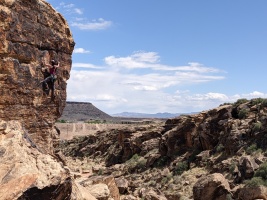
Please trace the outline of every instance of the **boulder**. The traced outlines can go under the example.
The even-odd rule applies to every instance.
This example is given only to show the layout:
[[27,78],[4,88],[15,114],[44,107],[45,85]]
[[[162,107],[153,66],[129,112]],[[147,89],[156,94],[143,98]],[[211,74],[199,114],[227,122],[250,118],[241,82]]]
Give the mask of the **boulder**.
[[120,195],[121,194],[125,194],[128,190],[129,184],[127,180],[123,177],[118,177],[120,178],[116,178],[115,181],[117,186],[119,190]]
[[205,200],[209,199],[218,200],[225,200],[229,195],[231,196],[229,183],[228,182],[224,177],[223,175],[218,173],[215,173],[210,175],[202,177],[197,181],[193,187],[193,194],[194,200]]
[[255,172],[259,167],[259,165],[255,162],[255,158],[254,158],[250,156],[244,156],[240,158],[238,165],[238,171],[234,173],[236,174],[235,181],[237,183],[239,183],[246,179],[251,179],[253,176]]
[[55,157],[48,154],[43,154],[37,146],[34,146],[32,142],[26,137],[20,122],[16,121],[9,121],[5,123],[0,120],[0,124],[5,124],[6,129],[0,132],[0,147],[1,151],[0,156],[1,161],[0,168],[0,195],[2,200],[13,199],[36,199],[37,197],[43,199],[49,199],[51,198],[57,200],[69,198],[71,194],[72,180],[71,182],[69,171],[62,166]]
[[108,200],[110,196],[110,192],[107,185],[102,183],[98,183],[100,184],[95,184],[87,188],[87,189],[90,193],[91,194],[98,200]]
[[[111,198],[115,200],[119,200],[120,199],[120,195],[119,190],[116,184],[114,177],[110,176],[93,176],[89,178],[83,181],[82,181],[81,185],[87,189],[90,193],[98,199],[99,199],[96,195],[92,193],[91,189],[98,188],[98,187],[103,189],[101,189],[101,194],[103,193],[104,196],[108,194],[108,198]],[[104,188],[106,188],[107,185],[108,193],[107,190]],[[99,186],[94,186],[97,185]],[[103,186],[104,185],[106,186]]]
[[263,200],[267,200],[267,187],[261,186],[257,187],[245,187],[240,189],[238,193],[238,199],[243,200],[259,199]]
[[143,188],[139,191],[141,198],[143,198],[145,200],[167,200],[167,199],[164,195],[160,194],[159,194],[151,188]]

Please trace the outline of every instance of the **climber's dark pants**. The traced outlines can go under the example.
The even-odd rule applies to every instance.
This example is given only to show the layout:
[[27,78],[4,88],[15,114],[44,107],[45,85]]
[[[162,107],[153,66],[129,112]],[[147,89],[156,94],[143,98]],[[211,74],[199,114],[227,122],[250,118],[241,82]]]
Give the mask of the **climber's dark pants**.
[[48,86],[48,82],[51,82],[51,87],[52,85],[51,90],[54,91],[55,90],[55,86],[54,81],[55,83],[55,79],[54,75],[51,75],[49,76],[42,82],[46,88],[50,88]]

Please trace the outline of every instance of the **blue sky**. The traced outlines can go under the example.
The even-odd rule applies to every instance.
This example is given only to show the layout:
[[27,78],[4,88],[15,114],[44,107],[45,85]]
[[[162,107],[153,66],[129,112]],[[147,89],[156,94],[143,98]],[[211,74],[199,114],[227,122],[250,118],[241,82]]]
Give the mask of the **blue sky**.
[[174,113],[202,111],[216,107],[225,102],[233,102],[241,98],[249,99],[258,97],[267,98],[267,90],[265,82],[267,73],[267,21],[267,0],[226,0],[220,1],[206,0],[106,0],[47,0],[51,5],[66,18],[71,29],[76,44],[73,56],[73,63],[70,80],[68,80],[67,92],[67,100],[72,101],[90,102],[103,111],[109,114],[113,114],[125,111],[146,113],[169,112]]

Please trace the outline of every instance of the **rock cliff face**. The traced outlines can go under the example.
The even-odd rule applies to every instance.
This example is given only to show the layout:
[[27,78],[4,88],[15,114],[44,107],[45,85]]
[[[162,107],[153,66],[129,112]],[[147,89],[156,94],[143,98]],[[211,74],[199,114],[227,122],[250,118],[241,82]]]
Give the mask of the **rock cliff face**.
[[[56,12],[49,4],[44,1],[38,0],[31,0],[27,1],[19,0],[5,0],[0,2],[0,101],[0,119],[9,120],[18,120],[28,132],[34,142],[38,143],[39,148],[47,151],[51,151],[52,144],[51,142],[52,130],[51,128],[55,121],[61,114],[65,105],[66,99],[66,82],[69,77],[71,65],[71,56],[74,46],[74,42],[67,24],[62,15]],[[51,102],[51,97],[43,92],[40,82],[44,79],[41,69],[43,62],[49,63],[51,58],[61,62],[61,66],[58,70],[58,79],[56,83],[55,99]]]
[[[1,162],[0,167],[0,199],[68,199],[71,192],[71,184],[68,173],[54,157],[48,154],[53,154],[53,138],[55,138],[57,133],[53,126],[55,122],[60,116],[66,103],[66,82],[69,77],[71,66],[71,56],[74,46],[74,42],[69,28],[64,18],[52,8],[50,4],[42,0],[1,0],[0,3],[0,158]],[[61,62],[61,66],[57,72],[58,78],[55,84],[55,96],[53,99],[50,91],[44,91],[42,87],[39,83],[44,79],[44,75],[41,69],[44,62],[49,63],[52,58]]]

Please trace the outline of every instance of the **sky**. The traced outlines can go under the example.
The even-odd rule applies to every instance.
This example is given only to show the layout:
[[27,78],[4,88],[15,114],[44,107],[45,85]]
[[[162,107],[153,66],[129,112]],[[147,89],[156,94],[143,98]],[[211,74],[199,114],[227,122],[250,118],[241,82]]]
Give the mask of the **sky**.
[[156,0],[47,0],[51,5],[64,16],[69,25],[76,44],[72,57],[72,65],[71,76],[67,83],[67,101],[89,102],[108,114],[114,114],[124,112],[155,113],[161,112],[180,113],[198,112],[214,108],[224,103],[234,102],[238,99],[267,98],[267,88],[265,83],[267,72],[267,0],[261,0]]

